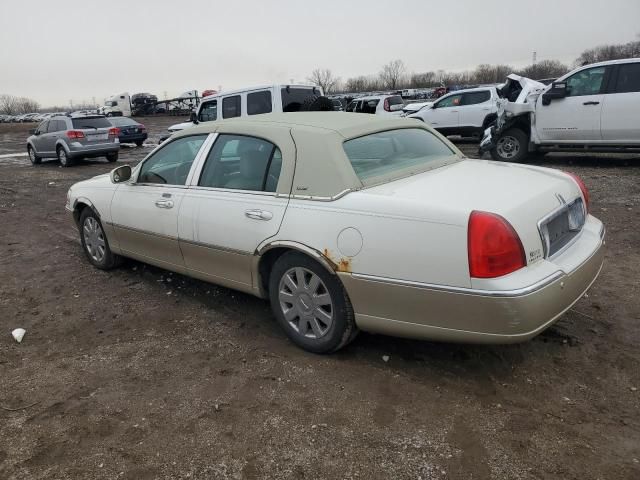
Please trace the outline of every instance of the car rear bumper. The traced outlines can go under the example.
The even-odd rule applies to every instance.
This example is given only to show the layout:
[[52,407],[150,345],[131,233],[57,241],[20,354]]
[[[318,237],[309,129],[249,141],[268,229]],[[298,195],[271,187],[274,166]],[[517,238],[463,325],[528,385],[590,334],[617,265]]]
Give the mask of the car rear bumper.
[[122,143],[132,143],[138,141],[143,141],[147,139],[149,134],[145,133],[139,133],[141,134],[136,134],[120,135],[119,138],[119,142]]
[[[563,270],[561,264],[555,273],[526,288],[510,291],[490,291],[466,289],[457,289],[397,281],[346,273],[339,274],[353,305],[357,325],[361,330],[395,336],[442,341],[473,343],[517,343],[534,337],[552,324],[578,301],[595,281],[602,267],[604,254],[604,229],[598,220],[599,231],[586,232],[579,241],[584,244],[575,249],[583,257],[577,266],[568,271]],[[568,263],[576,262],[572,257]]]
[[90,145],[83,145],[78,142],[74,142],[67,145],[67,153],[70,158],[83,157],[93,157],[102,156],[111,153],[118,152],[120,148],[120,143],[106,143]]

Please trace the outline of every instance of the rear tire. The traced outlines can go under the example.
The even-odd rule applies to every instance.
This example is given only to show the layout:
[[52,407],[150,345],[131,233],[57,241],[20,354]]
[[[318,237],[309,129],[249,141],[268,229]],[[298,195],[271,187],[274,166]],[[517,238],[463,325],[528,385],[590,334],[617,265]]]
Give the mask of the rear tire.
[[321,354],[334,352],[348,344],[356,335],[358,331],[355,322],[353,309],[346,292],[337,275],[333,275],[322,266],[307,256],[298,252],[291,251],[282,255],[275,263],[269,278],[269,292],[272,309],[277,320],[291,341],[303,349],[315,353]]
[[145,141],[139,140],[135,142],[136,146],[138,147],[142,147],[144,142]]
[[41,164],[42,158],[36,155],[36,153],[34,149],[30,146],[28,146],[28,154],[32,165],[36,165]]
[[490,153],[494,160],[518,163],[523,161],[528,156],[528,142],[529,140],[527,134],[518,128],[512,128],[502,133],[495,141],[495,146],[492,148]]
[[85,254],[90,263],[96,267],[103,270],[109,270],[121,265],[123,258],[113,253],[109,247],[109,243],[98,216],[91,207],[85,207],[80,216],[79,227],[80,231],[81,243]]
[[106,159],[110,162],[115,162],[117,161],[119,156],[118,152],[114,152],[106,155]]
[[56,151],[57,153],[57,157],[59,162],[62,167],[68,167],[72,165],[72,159],[68,157],[66,150],[61,146],[59,146]]

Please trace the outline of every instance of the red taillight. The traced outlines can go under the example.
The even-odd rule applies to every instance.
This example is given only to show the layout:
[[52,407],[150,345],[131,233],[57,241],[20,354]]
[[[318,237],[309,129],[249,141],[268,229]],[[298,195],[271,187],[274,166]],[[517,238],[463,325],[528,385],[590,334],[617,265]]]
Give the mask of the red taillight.
[[585,208],[587,213],[589,212],[589,208],[590,200],[589,193],[586,187],[586,186],[580,177],[575,174],[568,172],[564,172],[566,173],[573,178],[574,181],[576,182],[580,189],[585,203]]
[[66,136],[70,139],[81,139],[86,137],[82,131],[74,130],[70,130],[66,132]]
[[390,111],[390,107],[389,100],[390,99],[386,98],[384,100],[384,110],[388,112]]
[[142,132],[146,131],[146,129],[145,125],[141,124],[139,124],[139,128],[138,126],[140,132]]
[[110,128],[108,132],[109,136],[119,136],[120,132],[120,129],[116,127],[112,127],[114,128]]
[[505,275],[526,266],[526,259],[523,246],[515,230],[504,218],[496,214],[479,211],[473,211],[470,216],[468,226],[468,251],[469,269],[471,277],[480,278],[493,278]]

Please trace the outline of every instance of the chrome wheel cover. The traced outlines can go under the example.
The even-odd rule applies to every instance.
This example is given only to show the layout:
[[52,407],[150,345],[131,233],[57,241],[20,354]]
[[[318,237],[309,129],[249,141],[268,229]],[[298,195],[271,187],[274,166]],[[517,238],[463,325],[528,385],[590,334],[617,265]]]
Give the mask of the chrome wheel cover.
[[89,256],[96,262],[101,263],[105,257],[106,249],[106,244],[104,234],[100,225],[96,219],[92,217],[87,217],[84,222],[83,227],[83,236],[86,250]]
[[33,150],[33,148],[29,148],[28,151],[29,156],[31,163],[35,163],[35,154]]
[[64,149],[60,149],[58,152],[58,158],[60,162],[62,165],[66,165],[67,163],[67,158],[66,153]]
[[502,158],[510,159],[518,155],[520,148],[520,143],[515,137],[511,136],[502,136],[498,141],[496,146],[498,154]]
[[307,338],[318,339],[327,334],[333,323],[333,305],[330,293],[318,275],[303,267],[295,267],[286,271],[280,280],[278,290],[279,304],[284,317],[291,327],[300,335]]

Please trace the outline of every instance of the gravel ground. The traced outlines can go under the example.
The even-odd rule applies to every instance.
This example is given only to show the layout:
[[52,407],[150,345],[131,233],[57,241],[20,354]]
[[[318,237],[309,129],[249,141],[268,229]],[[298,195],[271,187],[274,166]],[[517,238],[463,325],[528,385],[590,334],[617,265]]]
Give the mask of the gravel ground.
[[[33,168],[24,153],[27,125],[0,125],[0,416],[0,478],[5,479],[258,479],[640,479],[640,280],[640,158],[632,156],[547,155],[540,163],[580,174],[591,191],[593,211],[607,226],[607,255],[602,275],[588,294],[554,326],[532,341],[512,346],[473,346],[412,341],[362,333],[347,349],[330,356],[315,356],[292,346],[278,328],[265,301],[131,261],[113,272],[98,271],[85,260],[76,232],[64,211],[66,191],[72,183],[110,170],[114,166],[100,159],[64,169],[54,161]],[[151,144],[176,118],[141,119],[151,132]],[[122,148],[119,164],[138,162],[151,148]],[[18,326],[28,330],[22,345],[13,341],[9,332]],[[477,144],[458,143],[469,156],[475,156]]]

